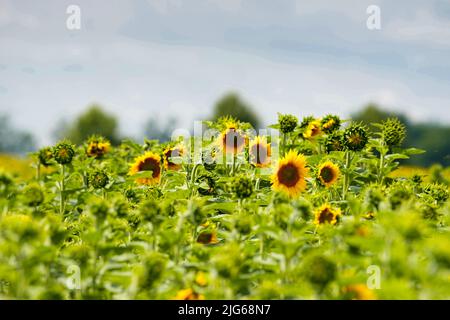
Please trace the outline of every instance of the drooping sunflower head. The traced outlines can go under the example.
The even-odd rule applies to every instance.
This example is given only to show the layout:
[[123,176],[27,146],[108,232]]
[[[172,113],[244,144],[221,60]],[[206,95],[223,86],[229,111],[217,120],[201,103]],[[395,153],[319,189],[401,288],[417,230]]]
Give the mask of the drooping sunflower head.
[[150,185],[159,183],[161,176],[161,161],[160,156],[152,152],[148,151],[145,154],[135,158],[134,162],[131,167],[128,174],[132,176],[142,172],[148,171],[152,171],[151,177],[137,178],[136,182],[140,184],[148,184]]
[[287,114],[278,114],[278,122],[280,130],[283,134],[286,134],[292,132],[297,126],[298,122],[298,118],[293,115]]
[[325,148],[327,153],[329,153],[333,151],[343,151],[344,149],[343,142],[342,144],[343,136],[342,131],[335,131],[333,132],[327,136],[324,142]]
[[62,141],[57,144],[53,149],[53,156],[56,162],[63,165],[71,163],[74,156],[75,156],[75,152],[74,145],[67,141]]
[[283,192],[287,194],[291,197],[295,197],[306,189],[306,181],[305,179],[308,175],[309,171],[306,165],[306,158],[302,155],[292,150],[290,150],[279,162],[275,171],[272,177],[272,189]]
[[[176,171],[180,169],[181,167],[181,162],[179,158],[181,157],[186,154],[186,149],[182,146],[177,146],[173,147],[168,147],[163,151],[163,155],[164,167],[167,170],[172,170]],[[174,160],[174,158],[178,158],[179,159]]]
[[173,299],[176,300],[203,300],[205,299],[204,295],[198,293],[193,290],[194,289],[189,288],[187,289],[185,289],[178,291],[176,295]]
[[338,180],[340,173],[339,167],[332,162],[330,161],[326,161],[319,166],[318,171],[317,177],[318,179],[324,186],[329,187],[334,184]]
[[340,128],[341,122],[340,118],[338,116],[329,114],[322,118],[321,123],[321,125],[322,131],[328,134],[331,133]]
[[51,165],[51,160],[53,159],[53,155],[52,148],[50,147],[45,147],[41,149],[40,149],[38,153],[38,156],[39,164],[43,165],[45,167],[49,167],[47,166]]
[[242,151],[245,147],[247,139],[243,132],[239,129],[236,123],[230,121],[227,123],[226,128],[221,134],[219,138],[219,145],[223,152],[227,153],[236,154]]
[[315,120],[310,122],[309,123],[305,130],[303,134],[303,137],[307,139],[311,139],[316,137],[320,135],[322,132],[321,128],[321,124],[319,120]]
[[383,141],[389,146],[396,146],[402,143],[406,136],[406,129],[404,125],[396,118],[390,118],[382,122],[382,131],[381,133]]
[[319,225],[327,223],[334,225],[337,223],[341,215],[341,210],[338,208],[334,208],[332,207],[328,204],[323,204],[322,206],[318,208],[315,212],[315,217],[314,224]]
[[111,146],[110,142],[106,139],[100,136],[93,136],[88,139],[86,150],[86,154],[90,157],[98,158],[102,157],[107,153],[108,153],[111,147]]
[[250,163],[255,166],[261,168],[266,167],[270,165],[271,150],[271,146],[267,143],[266,138],[260,136],[256,136],[250,143],[249,147],[249,151]]
[[343,134],[343,143],[344,147],[348,150],[355,151],[359,151],[363,149],[366,145],[368,141],[368,133],[366,127],[360,124],[356,123],[346,128]]

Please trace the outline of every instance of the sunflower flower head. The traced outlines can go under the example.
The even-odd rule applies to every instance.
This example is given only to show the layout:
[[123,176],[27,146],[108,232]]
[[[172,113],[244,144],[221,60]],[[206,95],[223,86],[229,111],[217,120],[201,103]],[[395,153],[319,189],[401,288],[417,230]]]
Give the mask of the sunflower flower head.
[[343,141],[342,143],[343,138],[343,134],[342,131],[335,131],[326,136],[324,143],[327,154],[328,153],[335,151],[342,151],[344,150]]
[[335,225],[338,221],[341,215],[341,211],[338,207],[337,209],[332,207],[328,204],[323,204],[322,206],[318,208],[315,212],[315,217],[314,224],[319,225],[325,224],[328,223],[332,225]]
[[241,175],[243,176],[238,176],[233,178],[231,182],[231,190],[237,198],[242,199],[247,198],[251,196],[253,192],[253,183],[252,181],[249,177]]
[[51,147],[45,147],[41,149],[40,149],[38,153],[38,156],[39,164],[43,165],[45,167],[49,167],[47,166],[51,165],[51,161],[53,158],[53,152]]
[[382,133],[381,131],[383,141],[389,146],[396,146],[402,143],[406,136],[406,129],[404,125],[396,118],[390,118],[382,122]]
[[278,114],[278,122],[280,130],[283,134],[286,134],[292,132],[297,127],[298,123],[298,118],[293,115],[287,114]]
[[343,134],[343,144],[345,149],[353,151],[361,151],[366,145],[368,141],[368,133],[366,127],[360,124],[356,123],[346,128]]
[[200,271],[196,274],[195,279],[195,283],[198,285],[203,287],[207,285],[208,283],[207,275],[202,271]]
[[274,190],[283,192],[291,197],[295,197],[306,189],[306,181],[305,179],[308,175],[309,171],[306,165],[306,158],[302,155],[292,150],[290,150],[279,162],[275,171],[272,177],[272,187]]
[[[177,146],[173,147],[167,147],[163,152],[163,156],[164,168],[167,170],[172,170],[176,171],[180,169],[181,167],[181,162],[179,158],[185,155],[186,151],[184,147],[180,146]],[[175,161],[174,158],[178,158]]]
[[337,274],[337,267],[335,263],[327,257],[319,255],[313,255],[308,257],[307,257],[303,265],[303,269],[305,274],[307,278],[310,283],[319,287],[319,288],[323,288],[329,283],[335,279]]
[[332,162],[330,161],[326,161],[320,165],[318,169],[318,173],[317,177],[322,184],[327,187],[329,187],[334,184],[335,184],[339,177],[340,173],[339,167]]
[[151,176],[147,177],[137,178],[136,181],[139,184],[144,184],[151,185],[159,183],[161,176],[161,163],[160,165],[161,160],[160,156],[148,150],[145,154],[135,158],[134,162],[131,166],[129,171],[129,175],[131,176],[148,171],[152,171]]
[[56,162],[63,165],[71,163],[75,154],[74,145],[67,141],[60,141],[53,149],[53,156]]
[[96,189],[101,189],[105,187],[109,182],[109,178],[107,174],[102,170],[95,170],[89,174],[89,176],[88,180],[90,185]]
[[197,243],[206,244],[216,244],[219,242],[218,240],[216,231],[212,229],[211,229],[200,232],[197,238]]
[[373,291],[368,288],[365,284],[353,284],[347,286],[343,288],[343,294],[346,299],[353,300],[376,300],[376,296],[374,295]]
[[236,154],[242,151],[245,147],[247,139],[243,132],[239,128],[238,123],[230,120],[226,122],[226,128],[222,132],[219,137],[218,143],[223,152],[231,154]]
[[299,126],[300,128],[305,129],[311,122],[317,120],[312,116],[307,116],[303,118],[302,121]]
[[100,158],[110,151],[111,146],[110,142],[106,139],[102,137],[98,136],[93,136],[88,139],[88,141],[86,151],[86,153],[89,157]]
[[173,300],[203,300],[205,299],[204,295],[198,293],[193,290],[194,289],[189,288],[187,289],[179,290]]
[[249,144],[249,151],[250,163],[255,166],[261,168],[268,167],[270,164],[271,150],[271,146],[267,143],[266,138],[260,136],[256,136]]
[[25,200],[25,202],[28,206],[33,207],[37,206],[43,203],[44,199],[44,194],[41,187],[37,184],[30,184],[24,188],[23,192]]
[[303,134],[303,137],[307,139],[311,139],[316,137],[320,135],[322,132],[321,128],[321,124],[319,120],[315,120],[310,122],[309,123],[305,130]]
[[321,121],[321,125],[322,131],[328,134],[329,134],[339,129],[341,124],[341,121],[339,117],[335,115],[330,115],[332,114],[324,116]]

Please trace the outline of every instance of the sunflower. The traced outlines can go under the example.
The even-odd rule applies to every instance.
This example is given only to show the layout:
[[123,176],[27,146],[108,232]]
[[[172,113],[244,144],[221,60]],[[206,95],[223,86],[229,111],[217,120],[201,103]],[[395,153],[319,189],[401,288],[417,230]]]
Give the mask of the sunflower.
[[321,134],[322,133],[321,129],[321,125],[320,121],[316,120],[309,122],[308,126],[306,128],[305,132],[303,133],[303,137],[307,139],[310,139],[315,137]]
[[304,156],[292,150],[290,150],[279,162],[275,172],[272,176],[272,186],[274,190],[281,191],[286,193],[293,198],[306,189],[306,183],[305,178],[308,174],[309,170],[306,167],[306,160]]
[[326,115],[321,121],[321,127],[324,132],[328,134],[333,132],[338,129],[340,128],[341,122],[340,118],[334,115]]
[[246,144],[246,138],[244,134],[237,128],[238,126],[233,122],[228,122],[225,129],[220,136],[218,141],[220,146],[224,152],[228,153],[237,154],[243,150]]
[[315,211],[315,217],[314,224],[318,225],[326,223],[331,223],[329,224],[335,225],[338,221],[339,218],[341,214],[341,210],[339,209],[332,208],[331,206],[327,204],[323,204],[319,209]]
[[185,154],[185,150],[182,146],[178,146],[176,147],[167,147],[163,152],[163,156],[164,168],[168,170],[172,170],[176,171],[180,169],[181,168],[181,164],[177,162],[173,162],[170,157],[181,157]]
[[256,136],[254,140],[251,141],[249,147],[249,151],[250,163],[255,166],[261,168],[266,167],[270,165],[271,150],[271,146],[267,142],[264,137]]
[[374,300],[377,298],[376,297],[372,291],[364,284],[353,284],[347,286],[343,288],[343,291],[345,298],[355,300]]
[[136,182],[140,184],[154,184],[159,183],[161,176],[160,156],[151,152],[146,152],[145,154],[135,158],[134,162],[131,166],[129,173],[131,176],[141,172],[148,171],[152,171],[152,176],[147,178],[136,178]]
[[201,271],[199,272],[198,272],[195,278],[195,283],[203,287],[207,285],[208,284],[208,280],[205,273]]
[[196,292],[193,289],[189,288],[187,289],[185,289],[178,291],[176,295],[173,299],[176,300],[204,300],[205,298],[203,295]]
[[338,180],[340,173],[339,167],[332,162],[331,161],[327,161],[325,162],[319,166],[318,173],[318,178],[322,184],[326,186],[326,187],[330,187],[332,185]]
[[93,138],[88,142],[88,146],[87,147],[86,152],[89,157],[92,157],[99,158],[103,156],[107,153],[109,152],[111,146],[110,142],[104,139],[100,138]]
[[198,243],[207,244],[216,244],[219,242],[217,238],[216,232],[213,230],[207,230],[202,232],[198,235],[197,240]]

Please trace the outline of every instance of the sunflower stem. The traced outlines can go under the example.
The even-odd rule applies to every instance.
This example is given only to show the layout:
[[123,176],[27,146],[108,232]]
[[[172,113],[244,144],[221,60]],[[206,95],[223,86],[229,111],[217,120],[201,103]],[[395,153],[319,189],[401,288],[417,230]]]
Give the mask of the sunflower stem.
[[36,180],[39,181],[40,179],[41,174],[40,171],[41,171],[40,168],[40,162],[38,162],[36,168]]
[[198,169],[200,165],[199,163],[196,163],[193,167],[191,172],[190,179],[189,187],[191,188],[191,192],[190,193],[191,197],[193,196],[195,192],[194,191],[194,185],[197,174]]
[[282,146],[282,151],[281,155],[284,156],[286,152],[287,138],[287,133],[283,133]]
[[65,190],[65,167],[62,163],[60,166],[61,171],[61,175],[60,194],[60,213],[61,215],[64,214],[65,208],[65,194],[64,196]]
[[380,152],[379,170],[378,175],[378,183],[381,185],[383,182],[384,178],[383,174],[385,162],[385,158],[386,152],[384,142],[382,142],[382,146]]
[[342,199],[345,200],[349,185],[349,170],[351,163],[351,158],[350,151],[346,151],[345,154],[345,161],[344,168],[345,170],[344,175],[343,186],[342,195]]
[[235,154],[233,154],[232,163],[230,175],[233,176],[235,175],[236,165],[236,161],[237,155]]

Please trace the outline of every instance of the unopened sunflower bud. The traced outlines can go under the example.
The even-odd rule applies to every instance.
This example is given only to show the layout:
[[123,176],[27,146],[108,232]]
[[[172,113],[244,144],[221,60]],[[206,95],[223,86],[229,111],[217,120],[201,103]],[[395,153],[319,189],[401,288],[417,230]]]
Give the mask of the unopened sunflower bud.
[[63,165],[71,163],[75,154],[74,146],[69,142],[65,141],[61,141],[63,142],[60,142],[54,147],[53,152],[53,156],[56,162]]
[[382,138],[385,143],[389,146],[396,146],[402,143],[406,136],[406,129],[404,125],[396,118],[391,118],[386,120],[382,124]]
[[280,127],[280,131],[285,134],[294,131],[298,123],[298,118],[294,116],[289,114],[284,114],[286,115],[279,114],[278,122]]

